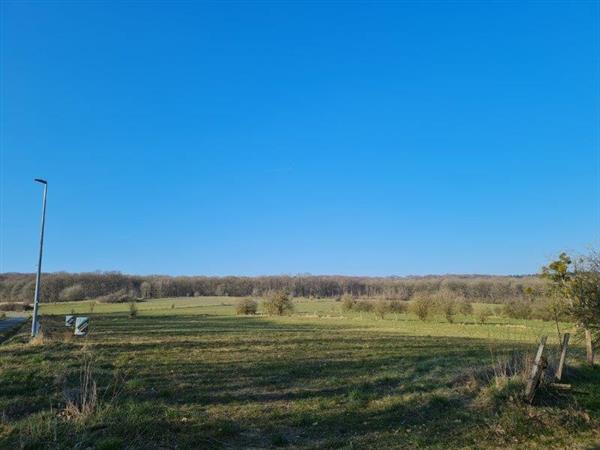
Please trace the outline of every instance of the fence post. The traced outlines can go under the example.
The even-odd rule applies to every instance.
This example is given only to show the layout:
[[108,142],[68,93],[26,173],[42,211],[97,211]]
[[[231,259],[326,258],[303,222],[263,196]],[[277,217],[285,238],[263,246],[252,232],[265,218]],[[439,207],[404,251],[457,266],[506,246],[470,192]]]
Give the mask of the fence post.
[[545,345],[547,340],[547,336],[542,336],[537,352],[531,372],[527,384],[525,394],[525,399],[530,403],[532,402],[535,395],[535,392],[540,382],[541,376],[543,371],[546,367],[546,362],[543,358],[543,353]]
[[561,352],[560,356],[559,363],[555,376],[556,380],[560,382],[562,378],[563,372],[565,365],[566,353],[570,335],[569,333],[564,333],[563,340],[561,348]]
[[586,349],[587,357],[587,362],[591,365],[595,364],[594,363],[594,356],[592,342],[592,337],[590,329],[586,329],[585,332]]

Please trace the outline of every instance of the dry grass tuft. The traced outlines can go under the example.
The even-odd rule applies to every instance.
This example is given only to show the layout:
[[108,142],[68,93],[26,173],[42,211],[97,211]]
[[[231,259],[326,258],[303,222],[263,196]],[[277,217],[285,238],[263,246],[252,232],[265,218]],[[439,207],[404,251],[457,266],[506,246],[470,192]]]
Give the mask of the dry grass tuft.
[[92,354],[88,352],[84,352],[80,371],[79,384],[76,388],[65,391],[66,400],[66,405],[63,411],[60,415],[67,420],[72,420],[78,422],[83,422],[96,412],[98,407],[98,393],[97,384],[94,375],[94,358]]
[[37,336],[33,337],[28,343],[32,346],[41,346],[47,344],[50,340],[45,334],[41,329]]

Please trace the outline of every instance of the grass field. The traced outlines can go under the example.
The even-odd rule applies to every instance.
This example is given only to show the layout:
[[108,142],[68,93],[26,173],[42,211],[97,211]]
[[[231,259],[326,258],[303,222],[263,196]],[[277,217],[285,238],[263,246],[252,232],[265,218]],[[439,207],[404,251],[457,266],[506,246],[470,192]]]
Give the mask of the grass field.
[[[235,298],[186,298],[154,300],[138,304],[138,317],[129,319],[127,304],[101,304],[82,302],[43,305],[45,339],[28,344],[25,329],[0,346],[0,448],[184,449],[207,448],[445,448],[600,448],[600,370],[571,364],[568,375],[574,389],[565,393],[543,391],[534,407],[518,401],[520,385],[494,383],[490,369],[497,360],[522,351],[534,351],[539,335],[547,334],[554,353],[557,341],[554,323],[511,320],[494,316],[482,325],[473,317],[457,316],[454,325],[437,316],[424,323],[411,314],[388,314],[383,321],[370,313],[343,313],[338,301],[297,299],[292,317],[239,317],[234,315]],[[87,338],[74,339],[63,325],[64,315],[73,312],[91,316],[91,332]],[[82,408],[82,365],[97,383],[98,397]],[[571,361],[581,360],[582,350],[575,339]],[[563,331],[569,331],[569,324],[561,324]]]

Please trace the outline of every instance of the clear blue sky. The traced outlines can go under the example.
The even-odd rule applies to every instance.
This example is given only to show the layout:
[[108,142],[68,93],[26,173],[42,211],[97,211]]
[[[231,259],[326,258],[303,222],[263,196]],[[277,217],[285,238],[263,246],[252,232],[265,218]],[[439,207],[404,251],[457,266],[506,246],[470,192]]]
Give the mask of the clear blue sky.
[[142,2],[1,2],[1,239],[0,271],[34,271],[42,191],[31,179],[46,176],[49,186],[45,271],[119,270],[129,273],[204,274],[274,274],[289,273],[391,275],[438,273],[532,273],[560,250],[581,251],[600,242],[600,3],[396,3],[249,3],[209,4]]

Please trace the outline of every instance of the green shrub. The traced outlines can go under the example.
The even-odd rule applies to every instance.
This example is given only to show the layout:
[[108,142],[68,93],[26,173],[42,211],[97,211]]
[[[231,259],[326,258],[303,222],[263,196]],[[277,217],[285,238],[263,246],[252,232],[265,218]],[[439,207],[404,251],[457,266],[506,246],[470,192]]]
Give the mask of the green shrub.
[[463,300],[463,301],[459,303],[459,310],[462,315],[472,315],[473,313],[473,308],[472,303],[466,300]]
[[263,302],[263,307],[265,311],[268,315],[274,315],[279,316],[293,312],[293,304],[287,292],[283,291],[279,291],[266,298]]
[[344,294],[341,298],[342,306],[342,310],[345,311],[349,311],[353,309],[356,303],[356,301],[352,296],[348,294]]
[[483,307],[478,311],[477,316],[477,320],[482,324],[486,323],[489,318],[492,314],[491,310],[487,307]]
[[408,303],[404,301],[393,300],[395,301],[389,301],[388,306],[389,312],[394,313],[405,314],[408,310]]
[[130,301],[129,304],[129,318],[133,319],[133,318],[137,317],[138,311],[135,301]]
[[515,319],[530,319],[532,315],[532,309],[531,305],[523,301],[512,301],[504,305],[503,311],[504,315],[510,318]]
[[412,302],[411,306],[411,310],[420,320],[425,321],[429,316],[434,305],[430,297],[422,295],[418,295],[416,299]]
[[406,301],[393,300],[389,301],[381,299],[372,304],[372,308],[377,316],[383,319],[386,313],[398,313],[405,314],[408,310],[408,305]]
[[354,305],[353,309],[359,312],[372,312],[374,307],[374,303],[371,301],[365,300],[361,300],[363,301],[356,301]]
[[388,302],[382,299],[376,301],[373,307],[373,309],[377,317],[381,319],[385,319],[385,314],[389,311],[389,307]]
[[244,298],[239,300],[236,306],[235,310],[237,315],[253,315],[257,313],[258,305],[256,301],[249,298]]
[[445,317],[448,323],[453,323],[454,321],[454,317],[456,313],[456,305],[454,300],[448,300],[442,305],[442,309]]
[[555,298],[541,298],[532,305],[531,318],[546,321],[554,321],[556,320],[564,322],[568,322],[573,320],[573,316],[569,314],[568,304]]

